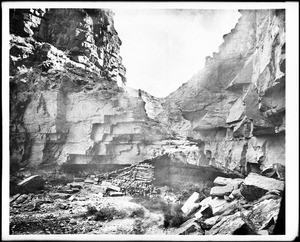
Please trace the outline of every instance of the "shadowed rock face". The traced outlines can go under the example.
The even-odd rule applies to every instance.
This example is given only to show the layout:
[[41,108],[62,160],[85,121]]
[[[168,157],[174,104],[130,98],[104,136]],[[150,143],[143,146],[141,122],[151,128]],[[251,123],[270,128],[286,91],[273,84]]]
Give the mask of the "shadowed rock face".
[[259,173],[271,167],[277,175],[277,166],[284,170],[285,160],[285,12],[278,10],[242,10],[242,15],[234,29],[224,37],[224,42],[219,48],[219,52],[207,57],[206,66],[189,81],[164,99],[156,98],[141,90],[135,90],[125,87],[125,70],[119,52],[121,42],[114,27],[112,11],[104,9],[19,9],[10,11],[10,155],[12,167],[30,167],[40,169],[45,166],[52,167],[64,164],[113,164],[126,165],[166,155],[172,162],[202,166],[211,166],[229,174],[244,176],[251,172]]
[[53,46],[62,51],[73,61],[80,64],[78,65],[85,69],[98,73],[107,79],[111,79],[116,80],[118,76],[125,82],[125,74],[126,70],[122,63],[122,59],[119,54],[121,42],[114,27],[113,18],[113,12],[109,10],[101,9],[47,9],[47,11],[40,9],[12,9],[10,12],[10,33],[23,37],[32,37],[37,41],[50,43],[43,48],[43,57],[47,60],[47,54],[49,57],[49,49]]
[[243,175],[251,172],[258,172],[278,164],[285,165],[285,14],[284,10],[241,10],[242,15],[234,29],[228,34],[224,36],[224,42],[219,48],[219,53],[214,53],[213,57],[207,57],[206,66],[190,80],[166,98],[164,104],[167,109],[175,108],[181,110],[181,118],[190,121],[191,127],[184,126],[182,132],[186,132],[189,139],[203,143],[203,151],[211,165],[237,171]]

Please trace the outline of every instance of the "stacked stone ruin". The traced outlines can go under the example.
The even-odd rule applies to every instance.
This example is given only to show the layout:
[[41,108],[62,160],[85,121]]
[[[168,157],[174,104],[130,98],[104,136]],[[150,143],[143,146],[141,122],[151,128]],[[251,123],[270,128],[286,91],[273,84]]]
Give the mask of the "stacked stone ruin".
[[152,194],[154,191],[153,183],[154,179],[154,166],[146,163],[140,163],[132,166],[117,170],[108,174],[108,178],[113,180],[111,181],[120,187],[126,193],[133,195],[143,195],[143,196]]

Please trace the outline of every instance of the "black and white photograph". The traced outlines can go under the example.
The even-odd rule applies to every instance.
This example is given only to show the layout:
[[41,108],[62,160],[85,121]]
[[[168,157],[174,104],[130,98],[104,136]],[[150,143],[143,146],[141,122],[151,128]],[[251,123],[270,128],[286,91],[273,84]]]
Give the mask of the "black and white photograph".
[[2,149],[2,240],[195,240],[285,240],[298,238],[299,216],[299,149],[299,88],[299,20],[298,3],[185,2],[2,2]]

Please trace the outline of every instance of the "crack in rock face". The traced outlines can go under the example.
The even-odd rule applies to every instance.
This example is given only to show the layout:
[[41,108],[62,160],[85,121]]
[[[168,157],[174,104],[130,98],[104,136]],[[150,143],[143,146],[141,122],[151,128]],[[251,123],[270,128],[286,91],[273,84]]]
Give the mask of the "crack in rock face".
[[[272,234],[277,221],[281,199],[285,183],[285,10],[241,10],[241,17],[232,31],[223,36],[224,41],[219,48],[219,52],[207,57],[205,67],[174,92],[165,98],[157,98],[142,90],[126,87],[126,71],[120,55],[121,41],[115,29],[112,10],[105,9],[10,9],[10,97],[10,194],[16,196],[10,201],[16,211],[36,195],[27,195],[47,188],[47,181],[53,181],[53,177],[65,185],[77,179],[83,182],[76,191],[71,187],[56,190],[55,185],[48,189],[56,195],[55,199],[69,200],[71,194],[83,191],[91,191],[105,180],[111,182],[110,186],[121,188],[107,193],[101,190],[102,195],[116,197],[137,194],[147,196],[149,201],[157,196],[164,196],[175,203],[180,201],[181,210],[174,206],[167,207],[168,202],[158,202],[160,211],[164,213],[164,225],[170,234]],[[53,201],[36,197],[39,202],[29,203],[28,210],[37,211],[42,206],[51,208]],[[150,229],[137,220],[131,224],[137,233],[150,233]],[[153,169],[150,175],[144,171],[137,178],[134,171],[146,169],[145,162]],[[55,204],[59,208],[67,210],[76,199],[74,195],[67,204]],[[96,210],[94,216],[102,219],[106,218],[105,212]],[[169,187],[169,189],[156,190],[152,187]],[[127,214],[119,211],[119,219]],[[15,221],[15,226],[19,228],[23,224]],[[181,195],[174,193],[176,189],[181,191]],[[138,217],[144,212],[135,211]],[[62,219],[62,224],[70,220]]]

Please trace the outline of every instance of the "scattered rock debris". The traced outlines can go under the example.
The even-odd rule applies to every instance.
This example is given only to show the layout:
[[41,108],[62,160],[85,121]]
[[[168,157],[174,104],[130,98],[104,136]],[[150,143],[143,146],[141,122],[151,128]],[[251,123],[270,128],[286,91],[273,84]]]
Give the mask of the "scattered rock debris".
[[[216,194],[212,192],[203,199],[199,192],[194,192],[183,202],[178,202],[184,191],[176,191],[168,187],[157,187],[153,186],[154,176],[154,166],[149,164],[137,164],[108,173],[83,177],[74,177],[72,182],[66,184],[47,186],[42,190],[34,182],[35,180],[39,184],[48,184],[42,177],[34,176],[25,179],[21,184],[30,184],[30,189],[39,188],[33,192],[19,193],[10,198],[10,234],[74,234],[78,233],[89,234],[149,234],[154,233],[161,234],[196,235],[231,234],[261,235],[272,234],[278,217],[282,192],[281,181],[263,176],[262,180],[267,179],[268,185],[262,185],[255,180],[261,177],[251,173],[244,179],[239,178],[231,179],[217,176],[211,189],[231,187],[229,192]],[[240,192],[249,188],[249,179],[251,183],[251,189],[262,189],[261,185],[266,189],[264,193],[256,193],[254,198],[249,199],[245,192]],[[122,227],[120,220],[124,222]]]

